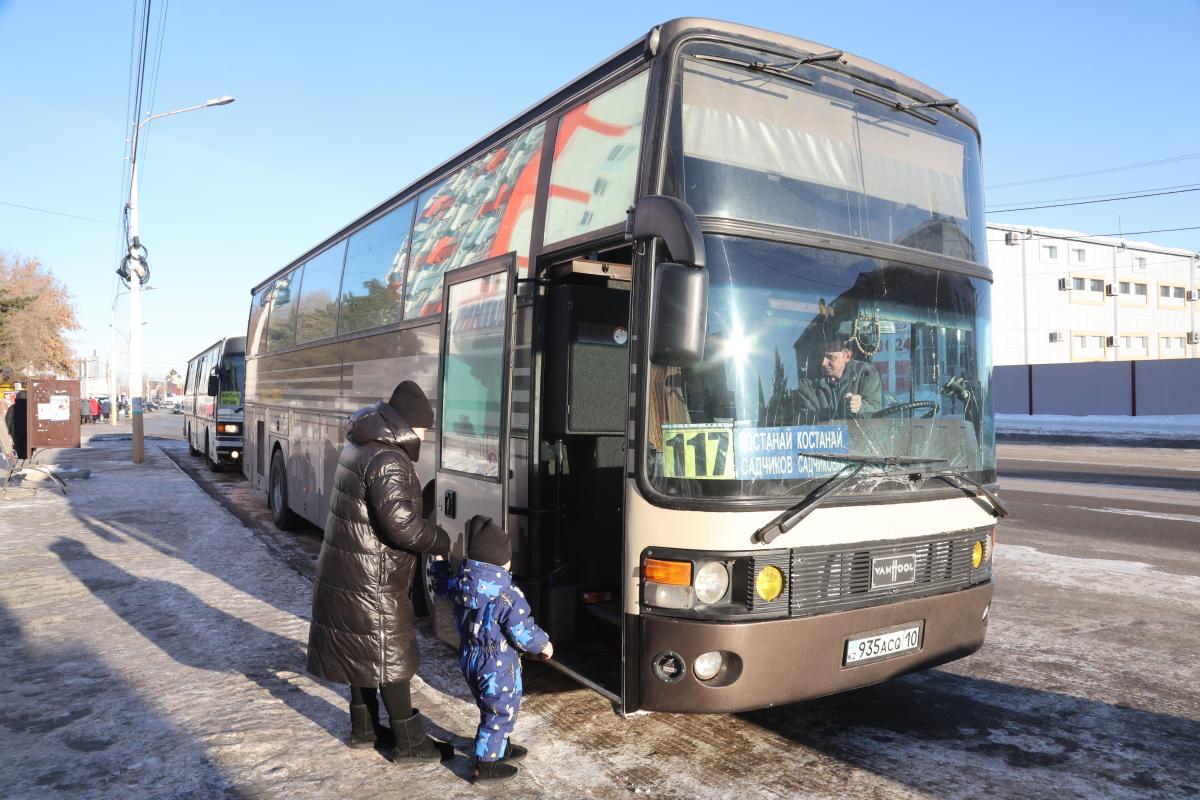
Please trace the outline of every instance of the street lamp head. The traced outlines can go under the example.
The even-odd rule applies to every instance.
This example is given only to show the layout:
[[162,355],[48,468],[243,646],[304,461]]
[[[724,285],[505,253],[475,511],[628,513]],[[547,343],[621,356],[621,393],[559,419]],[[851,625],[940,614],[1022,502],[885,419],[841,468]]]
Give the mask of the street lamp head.
[[217,98],[208,100],[204,105],[208,107],[226,105],[235,101],[235,98],[231,96],[224,96]]

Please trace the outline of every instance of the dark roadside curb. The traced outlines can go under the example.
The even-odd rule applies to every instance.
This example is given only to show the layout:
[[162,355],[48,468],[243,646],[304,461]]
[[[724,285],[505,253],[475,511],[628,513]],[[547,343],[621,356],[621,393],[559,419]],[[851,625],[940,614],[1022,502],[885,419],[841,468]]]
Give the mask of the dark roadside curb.
[[1139,436],[1120,437],[1112,435],[1078,434],[1059,432],[1051,433],[1005,432],[997,431],[996,436],[997,443],[1010,444],[1081,445],[1093,445],[1115,447],[1200,450],[1200,438],[1193,437],[1177,438],[1162,436]]

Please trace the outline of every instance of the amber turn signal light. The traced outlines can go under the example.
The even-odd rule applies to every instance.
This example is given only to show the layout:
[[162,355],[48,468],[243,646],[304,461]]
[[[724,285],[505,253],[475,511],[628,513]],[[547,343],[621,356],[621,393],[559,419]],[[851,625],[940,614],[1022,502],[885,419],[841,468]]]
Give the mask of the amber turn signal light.
[[645,563],[644,574],[645,580],[663,584],[681,586],[690,586],[692,579],[692,562],[681,562],[647,558]]

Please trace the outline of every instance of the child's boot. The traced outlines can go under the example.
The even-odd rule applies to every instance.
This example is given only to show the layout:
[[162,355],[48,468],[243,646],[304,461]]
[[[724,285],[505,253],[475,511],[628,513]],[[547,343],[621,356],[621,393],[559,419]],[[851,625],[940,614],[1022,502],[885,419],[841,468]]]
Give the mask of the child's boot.
[[477,759],[473,777],[473,783],[500,783],[514,778],[518,773],[518,767],[499,761],[481,761]]
[[524,759],[528,753],[527,748],[513,743],[509,740],[504,755],[498,760],[505,763],[513,763],[518,762]]
[[426,735],[423,730],[422,720],[417,709],[413,709],[413,715],[404,720],[391,720],[396,742],[395,754],[393,759],[395,763],[430,763],[447,760],[453,756],[453,748],[450,744],[436,740]]

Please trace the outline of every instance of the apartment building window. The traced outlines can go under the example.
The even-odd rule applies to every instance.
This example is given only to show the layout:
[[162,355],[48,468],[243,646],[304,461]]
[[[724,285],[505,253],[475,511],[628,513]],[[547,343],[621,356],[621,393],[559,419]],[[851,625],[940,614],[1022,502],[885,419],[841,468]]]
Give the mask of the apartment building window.
[[1147,296],[1147,284],[1143,283],[1135,283],[1134,286],[1134,294],[1138,296],[1145,297]]
[[1044,259],[1049,260],[1057,260],[1058,256],[1058,250],[1057,246],[1051,245],[1044,245],[1042,249]]
[[1185,298],[1185,292],[1184,287],[1178,286],[1174,286],[1172,293],[1174,298],[1181,300]]
[[1086,282],[1084,278],[1074,277],[1072,280],[1072,288],[1076,290],[1084,290],[1086,287]]
[[1170,298],[1171,294],[1171,286],[1160,286],[1160,296],[1164,298]]
[[1128,295],[1131,291],[1131,283],[1126,281],[1119,282],[1119,293],[1123,295]]
[[1077,248],[1072,250],[1073,255],[1078,263],[1084,263],[1086,260],[1086,251],[1081,248]]
[[1146,268],[1146,258],[1144,257],[1135,256],[1133,259],[1133,264],[1134,268],[1140,271],[1144,271]]
[[1126,335],[1121,337],[1122,348],[1129,351],[1137,353],[1144,353],[1148,345],[1148,337],[1144,336],[1134,336]]
[[1103,280],[1091,279],[1090,282],[1090,290],[1094,292],[1099,292],[1103,293],[1104,289],[1104,284]]

